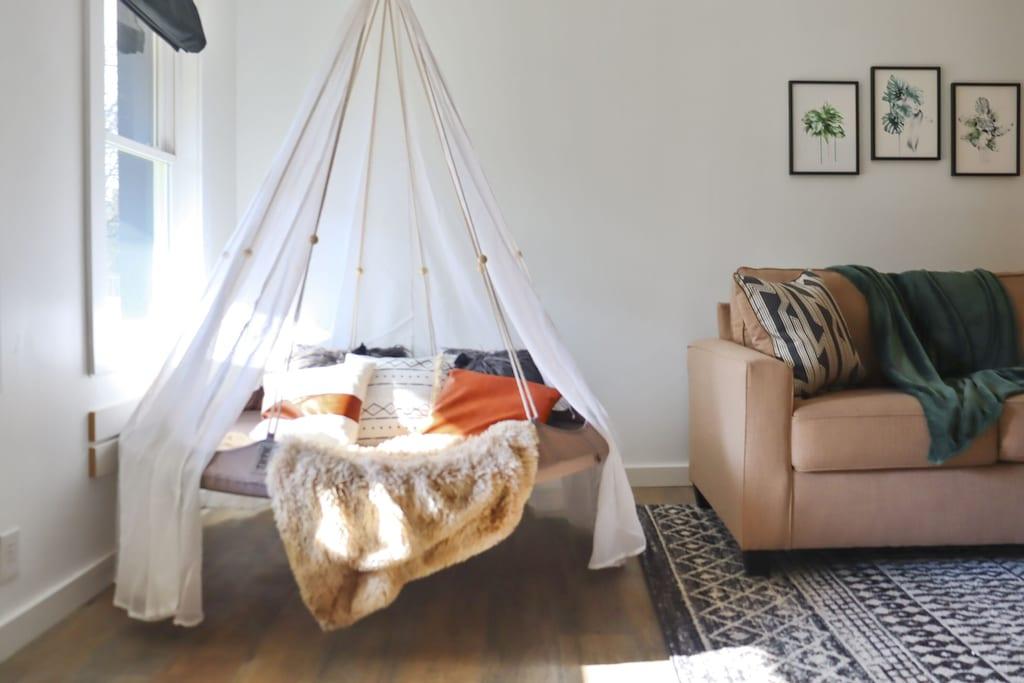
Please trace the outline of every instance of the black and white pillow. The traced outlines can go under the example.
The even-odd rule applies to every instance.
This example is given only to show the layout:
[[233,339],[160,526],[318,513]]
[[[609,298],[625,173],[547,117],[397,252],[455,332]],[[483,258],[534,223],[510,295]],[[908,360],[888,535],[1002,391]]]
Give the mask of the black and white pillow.
[[375,372],[370,380],[361,411],[358,442],[363,445],[374,445],[389,439],[418,431],[429,424],[434,394],[439,371],[438,365],[443,362],[442,355],[432,357],[406,358],[400,357],[374,357]]
[[793,368],[795,395],[809,397],[825,389],[858,384],[866,373],[852,341],[846,322],[835,300],[820,277],[811,271],[805,271],[796,279],[789,282],[769,282],[753,276],[736,273],[734,278],[750,304],[758,321],[770,338],[775,356]]

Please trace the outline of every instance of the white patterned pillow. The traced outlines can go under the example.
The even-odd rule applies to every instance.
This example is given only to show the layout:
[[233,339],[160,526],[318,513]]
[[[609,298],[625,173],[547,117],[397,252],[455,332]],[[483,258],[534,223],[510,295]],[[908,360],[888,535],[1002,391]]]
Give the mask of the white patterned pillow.
[[350,355],[342,364],[308,368],[278,373],[265,373],[264,380],[263,420],[249,434],[253,440],[263,440],[272,429],[279,436],[320,434],[343,444],[355,443],[360,430],[358,421],[374,370],[374,361],[365,357]]
[[429,424],[441,358],[441,356],[414,358],[373,358],[376,367],[363,403],[360,420],[359,443],[365,445],[373,445],[388,439],[418,431]]
[[795,395],[808,398],[826,388],[853,385],[863,380],[865,371],[853,343],[845,320],[835,300],[820,277],[811,271],[805,271],[792,282],[772,282],[737,272],[734,277],[749,303],[759,323],[770,339],[775,357],[793,367]]

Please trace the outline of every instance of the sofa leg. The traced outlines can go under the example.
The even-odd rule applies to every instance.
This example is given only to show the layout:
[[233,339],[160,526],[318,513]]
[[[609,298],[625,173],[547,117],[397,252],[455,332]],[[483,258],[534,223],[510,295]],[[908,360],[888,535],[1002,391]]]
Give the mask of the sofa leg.
[[767,577],[771,574],[770,552],[766,551],[742,551],[742,560],[744,571],[747,576],[763,577]]
[[699,509],[704,510],[711,509],[711,505],[705,497],[697,487],[693,485],[693,491],[694,491],[696,507]]

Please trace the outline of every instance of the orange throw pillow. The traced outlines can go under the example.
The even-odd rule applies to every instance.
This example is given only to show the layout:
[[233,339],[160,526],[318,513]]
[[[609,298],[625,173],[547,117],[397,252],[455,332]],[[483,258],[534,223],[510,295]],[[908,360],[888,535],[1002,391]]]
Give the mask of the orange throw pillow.
[[340,415],[358,423],[360,418],[362,402],[359,397],[347,394],[321,394],[297,399],[281,401],[262,412],[262,418],[267,419],[279,411],[281,419],[291,420],[305,416],[320,415]]
[[[527,420],[514,378],[487,374],[461,369],[453,369],[438,395],[432,413],[432,421],[425,433],[455,434],[468,436],[481,433],[493,424],[506,420]],[[557,390],[538,383],[527,382],[541,421],[546,422],[554,406],[561,396]]]

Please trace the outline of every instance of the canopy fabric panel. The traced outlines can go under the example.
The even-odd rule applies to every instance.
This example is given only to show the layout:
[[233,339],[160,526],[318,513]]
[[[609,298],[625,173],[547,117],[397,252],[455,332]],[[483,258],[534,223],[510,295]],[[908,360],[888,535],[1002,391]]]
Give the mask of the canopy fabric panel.
[[127,7],[149,27],[175,49],[193,53],[201,52],[207,43],[199,12],[192,0],[120,0]]
[[407,344],[420,354],[446,347],[495,348],[512,345],[527,348],[544,376],[609,441],[610,453],[604,465],[562,481],[570,518],[595,524],[591,568],[611,567],[644,550],[644,538],[608,417],[557,334],[532,287],[522,256],[507,228],[409,0],[361,0],[356,3],[324,68],[318,73],[285,142],[217,266],[202,305],[120,437],[119,546],[115,603],[135,618],[193,625],[202,621],[199,481],[221,437],[228,431],[268,366],[280,363],[294,341],[329,343],[346,348],[358,342]]

